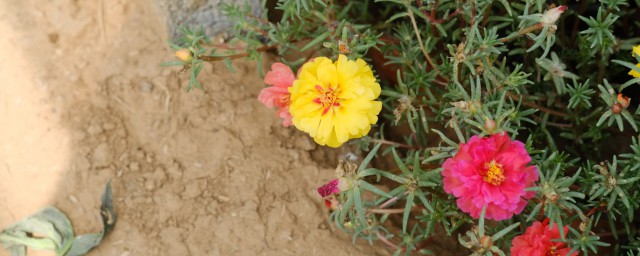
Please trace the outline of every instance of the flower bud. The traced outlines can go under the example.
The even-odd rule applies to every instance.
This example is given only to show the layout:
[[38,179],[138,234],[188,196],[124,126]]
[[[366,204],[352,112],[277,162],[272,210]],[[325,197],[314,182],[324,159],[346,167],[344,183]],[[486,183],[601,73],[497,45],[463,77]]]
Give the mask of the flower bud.
[[630,102],[630,101],[629,97],[625,96],[621,93],[620,92],[617,96],[617,103],[620,103],[623,108],[627,108],[629,106]]
[[470,101],[469,104],[469,112],[473,114],[474,114],[479,110],[477,109],[481,109],[482,105],[482,103],[478,101]]
[[338,42],[338,48],[341,54],[346,54],[350,53],[350,49],[347,43],[340,40]]
[[620,114],[623,109],[624,109],[622,105],[620,103],[616,103],[611,106],[612,113],[613,112],[615,114]]
[[546,11],[543,15],[541,21],[544,25],[554,25],[555,23],[563,12],[567,9],[567,7],[563,5],[556,7]]
[[349,221],[348,221],[344,223],[344,227],[351,229],[354,227],[353,223]]
[[496,125],[495,121],[489,118],[485,118],[484,123],[484,127],[488,133],[493,133],[496,127]]
[[480,245],[481,243],[482,248],[487,249],[491,248],[493,245],[492,237],[491,236],[487,236],[485,235],[479,239]]
[[466,56],[464,52],[465,45],[466,44],[462,43],[458,45],[456,53],[456,60],[459,62],[463,62],[466,58]]
[[469,103],[465,101],[459,101],[457,102],[451,102],[450,104],[459,109],[463,111],[467,111],[469,106]]
[[186,63],[186,62],[190,62],[192,59],[192,55],[190,50],[185,48],[181,48],[183,49],[178,50],[175,52],[175,56],[182,61]]

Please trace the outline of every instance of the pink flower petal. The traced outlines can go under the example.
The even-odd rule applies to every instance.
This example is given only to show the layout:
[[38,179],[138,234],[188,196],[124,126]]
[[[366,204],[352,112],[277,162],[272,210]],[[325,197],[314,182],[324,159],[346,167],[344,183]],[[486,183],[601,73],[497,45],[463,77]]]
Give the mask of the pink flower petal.
[[286,65],[280,62],[272,64],[271,69],[265,76],[264,81],[267,84],[272,85],[277,87],[286,88],[290,87],[293,83],[295,79],[295,76],[290,68]]
[[339,193],[340,191],[338,187],[339,180],[337,179],[333,179],[328,183],[318,188],[317,190],[321,197],[323,197],[323,198],[336,193]]
[[[557,255],[566,255],[570,252],[570,248],[566,247],[566,243],[551,241],[553,240],[561,238],[559,226],[556,224],[551,228],[549,228],[549,219],[545,219],[542,223],[538,221],[534,222],[531,226],[528,227],[523,235],[517,236],[512,240],[511,253],[512,256],[534,256]],[[568,229],[565,225],[562,231],[565,235],[567,233]],[[578,255],[578,252],[575,252],[570,255],[573,256]]]
[[262,89],[260,93],[259,92],[258,100],[262,103],[269,108],[277,107],[281,107],[282,104],[279,103],[280,100],[289,97],[289,92],[285,89],[278,87],[269,87]]
[[289,111],[290,99],[290,93],[288,89],[293,85],[295,78],[291,69],[287,66],[281,63],[274,63],[271,68],[273,69],[267,73],[264,79],[264,82],[273,86],[262,89],[257,99],[263,104],[269,108],[278,108],[277,115],[283,119],[283,126],[287,127],[293,125],[292,121],[292,117]]
[[283,126],[286,127],[293,125],[292,120],[292,116],[289,111],[289,107],[287,106],[282,108],[277,111],[277,115],[283,119]]

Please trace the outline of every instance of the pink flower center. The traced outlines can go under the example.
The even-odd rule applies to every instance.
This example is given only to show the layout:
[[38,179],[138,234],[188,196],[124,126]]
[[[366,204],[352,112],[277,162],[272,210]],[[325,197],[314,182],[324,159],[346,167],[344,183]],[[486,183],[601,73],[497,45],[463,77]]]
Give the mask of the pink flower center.
[[490,161],[492,162],[485,163],[486,170],[485,171],[482,175],[483,176],[483,180],[493,185],[499,185],[505,180],[504,171],[501,164],[496,163],[495,160]]
[[339,99],[337,95],[337,92],[333,90],[334,89],[330,87],[326,89],[321,87],[320,85],[316,85],[315,88],[318,92],[319,96],[313,100],[313,102],[321,105],[324,109],[322,115],[324,115],[333,107],[335,107],[340,106]]

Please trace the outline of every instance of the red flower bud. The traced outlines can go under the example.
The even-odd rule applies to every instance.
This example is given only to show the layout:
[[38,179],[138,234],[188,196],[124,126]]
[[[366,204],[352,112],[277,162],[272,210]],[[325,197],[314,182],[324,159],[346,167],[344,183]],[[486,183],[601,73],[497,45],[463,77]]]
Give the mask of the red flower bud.
[[484,249],[488,249],[492,247],[493,245],[492,237],[491,236],[487,236],[485,235],[479,239],[479,241],[481,245]]
[[488,131],[486,132],[493,133],[495,131],[496,125],[495,121],[489,118],[485,118],[484,123],[484,128]]
[[623,109],[624,109],[622,105],[620,103],[616,103],[611,106],[612,113],[613,112],[615,114],[620,114]]
[[623,108],[627,108],[629,106],[630,102],[630,101],[629,97],[624,96],[622,93],[619,93],[617,96],[617,103],[619,103]]

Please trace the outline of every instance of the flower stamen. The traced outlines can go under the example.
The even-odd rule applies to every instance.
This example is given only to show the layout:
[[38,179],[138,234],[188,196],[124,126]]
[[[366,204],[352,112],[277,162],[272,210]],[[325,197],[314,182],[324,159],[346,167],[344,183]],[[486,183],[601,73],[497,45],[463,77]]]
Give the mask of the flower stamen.
[[482,176],[483,176],[483,180],[493,185],[499,185],[505,180],[504,171],[501,164],[496,163],[493,159],[490,163],[485,163],[486,169]]
[[337,92],[332,88],[330,87],[326,89],[321,87],[320,85],[316,85],[315,88],[318,92],[319,96],[313,100],[313,102],[321,105],[324,109],[322,115],[325,115],[332,108],[330,107],[335,107],[340,106],[339,99],[337,96]]

